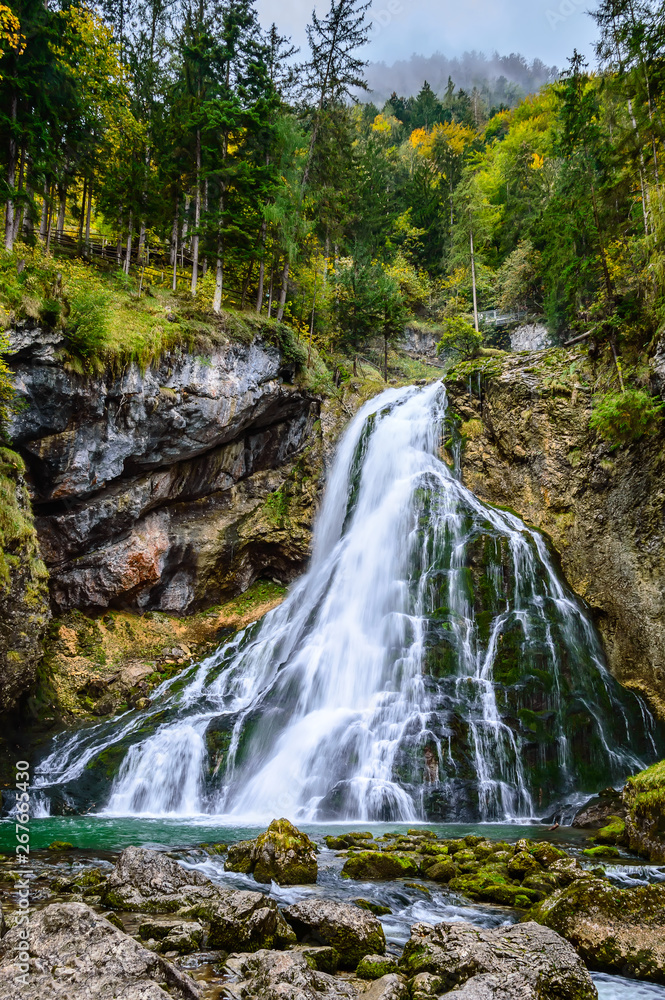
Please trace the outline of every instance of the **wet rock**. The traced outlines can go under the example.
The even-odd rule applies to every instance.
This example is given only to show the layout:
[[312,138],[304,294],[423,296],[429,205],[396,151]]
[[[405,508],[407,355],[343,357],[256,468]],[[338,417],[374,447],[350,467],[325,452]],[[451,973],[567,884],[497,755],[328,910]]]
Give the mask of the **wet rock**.
[[625,811],[625,837],[630,847],[637,852],[655,862],[665,861],[665,760],[630,778],[622,791],[622,801]]
[[583,959],[593,968],[626,976],[665,983],[665,885],[651,885],[622,889],[616,888],[607,881],[590,876],[557,891],[530,912],[530,918],[551,928],[571,942]]
[[419,859],[408,853],[403,854],[371,851],[362,851],[349,857],[343,866],[342,877],[357,879],[369,879],[382,880],[417,876],[420,870]]
[[[532,922],[487,930],[464,923],[444,923],[434,926],[422,923],[413,926],[399,965],[410,975],[428,973],[441,979],[443,993],[468,982],[470,991],[474,977],[513,977],[512,988],[521,990],[505,997],[529,996],[528,990],[532,989],[534,1000],[596,1000],[597,994],[588,972],[570,945],[555,933],[543,934],[543,928]],[[498,983],[483,983],[478,988],[487,989],[498,987]],[[501,994],[488,992],[487,997],[498,998]]]
[[521,880],[528,875],[542,872],[540,864],[530,852],[526,851],[520,851],[514,855],[507,866],[508,872],[512,877]]
[[529,849],[529,852],[543,868],[547,869],[556,862],[567,857],[566,853],[562,850],[547,842],[538,842]]
[[302,833],[286,819],[272,821],[266,832],[253,841],[244,841],[230,847],[225,864],[225,870],[253,874],[256,881],[263,883],[274,881],[281,885],[311,884],[316,882],[318,871],[315,845],[306,834]]
[[318,971],[334,974],[337,972],[339,965],[339,955],[335,948],[328,946],[302,945],[295,945],[294,949],[303,954],[308,964],[312,968]]
[[242,1000],[321,1000],[355,1000],[357,992],[351,984],[326,973],[312,969],[303,954],[297,951],[279,952],[261,950],[252,955],[231,955],[226,967],[238,977],[237,981],[228,983],[225,988],[227,993]]
[[588,877],[588,873],[575,858],[567,857],[552,863],[547,871],[555,877],[559,886],[566,886],[580,879],[584,879]]
[[381,904],[362,898],[357,898],[351,901],[353,904],[369,911],[377,916],[380,916],[393,913],[389,906]]
[[624,814],[625,810],[621,801],[621,793],[611,788],[592,798],[576,813],[571,825],[576,828],[589,829],[598,829],[606,825],[611,816]]
[[532,889],[514,883],[509,876],[494,868],[487,867],[469,874],[458,875],[448,883],[450,889],[471,899],[497,903],[501,905],[527,908],[540,897],[538,893]]
[[283,910],[284,917],[293,928],[299,941],[329,945],[335,948],[340,956],[340,968],[354,969],[364,956],[370,954],[383,954],[385,950],[385,934],[379,920],[372,914],[356,906],[323,899],[314,898],[301,901]]
[[435,881],[445,883],[449,882],[459,874],[459,867],[451,860],[447,859],[436,863],[425,870],[426,877]]
[[[502,975],[494,975],[490,974],[475,976],[451,993],[443,994],[456,1000],[539,1000],[543,995],[537,992],[533,985],[528,982],[518,973]],[[575,995],[567,993],[557,993],[556,997],[566,997]]]
[[373,980],[379,979],[390,974],[397,973],[398,969],[397,962],[394,958],[384,955],[368,955],[361,959],[356,968],[356,974],[360,979]]
[[208,943],[212,948],[251,951],[261,948],[282,948],[295,941],[295,936],[282,917],[275,902],[260,893],[219,888],[200,872],[188,870],[163,854],[142,848],[130,847],[123,851],[101,894],[102,904],[116,909],[147,913],[174,913],[184,919],[204,921],[208,930]]
[[186,954],[205,947],[206,934],[203,925],[195,921],[186,921],[175,918],[157,917],[140,924],[138,934],[144,940],[149,942],[152,938],[156,943],[156,950],[162,953],[175,951],[181,954]]
[[83,903],[56,903],[34,913],[31,918],[29,941],[29,969],[23,982],[17,978],[23,974],[18,961],[19,946],[22,940],[20,927],[13,928],[0,940],[0,995],[7,1000],[107,1000],[121,996],[125,1000],[198,1000],[200,994],[195,982],[160,956],[148,950]]

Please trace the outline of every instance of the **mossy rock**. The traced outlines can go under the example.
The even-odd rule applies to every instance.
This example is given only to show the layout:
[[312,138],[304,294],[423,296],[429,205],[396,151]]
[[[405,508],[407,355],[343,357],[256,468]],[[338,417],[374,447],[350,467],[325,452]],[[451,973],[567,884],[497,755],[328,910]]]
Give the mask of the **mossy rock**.
[[333,975],[338,971],[340,955],[333,946],[316,946],[300,945],[297,949],[303,954],[308,965],[315,970]]
[[381,978],[386,975],[398,972],[398,967],[397,962],[393,958],[383,955],[368,955],[360,960],[356,969],[356,974],[359,978],[367,980],[376,980]]
[[425,829],[421,830],[417,829],[407,829],[407,835],[411,837],[420,838],[426,838],[432,840],[437,840],[437,836],[435,832],[431,830]]
[[255,841],[247,840],[238,842],[229,846],[225,863],[225,870],[245,874],[251,873],[253,862],[253,853]]
[[607,844],[584,849],[583,854],[588,857],[594,858],[599,857],[619,857],[620,853],[617,847],[612,845]]
[[528,876],[522,881],[522,888],[537,891],[544,899],[558,888],[556,877],[546,872],[540,872]]
[[622,801],[627,810],[625,831],[628,843],[631,849],[655,862],[665,861],[665,761],[662,761],[628,779],[622,793]]
[[316,883],[318,870],[315,845],[308,836],[300,831],[286,819],[272,821],[266,832],[256,839],[253,855],[254,861],[253,874],[256,881],[267,884],[274,880],[279,885],[299,885]]
[[393,912],[389,906],[384,905],[362,898],[357,898],[351,901],[355,905],[367,910],[377,916],[381,916],[391,914]]
[[484,901],[521,908],[527,908],[539,899],[540,895],[537,891],[511,883],[508,879],[492,870],[484,869],[476,873],[455,877],[449,884],[450,889],[474,900]]
[[64,851],[75,850],[74,845],[69,842],[61,841],[57,840],[48,845],[47,850],[56,852],[60,852]]
[[530,911],[529,918],[550,927],[571,942],[587,965],[598,970],[665,984],[665,885],[650,885],[619,889],[606,880],[588,875],[553,894]]
[[451,860],[444,860],[436,863],[427,868],[424,873],[427,878],[440,883],[448,883],[452,879],[459,875],[459,867]]
[[417,858],[408,854],[401,854],[385,852],[368,851],[357,853],[347,859],[341,873],[344,878],[383,880],[413,877],[419,875],[419,864]]
[[512,878],[520,880],[524,879],[528,875],[542,872],[542,867],[532,854],[526,851],[520,851],[514,855],[508,864],[508,871]]
[[548,868],[558,860],[568,857],[566,852],[547,842],[538,842],[529,849],[529,852],[543,868]]
[[605,844],[614,845],[627,843],[626,825],[624,819],[618,816],[611,816],[607,824],[596,832],[592,839],[599,844]]

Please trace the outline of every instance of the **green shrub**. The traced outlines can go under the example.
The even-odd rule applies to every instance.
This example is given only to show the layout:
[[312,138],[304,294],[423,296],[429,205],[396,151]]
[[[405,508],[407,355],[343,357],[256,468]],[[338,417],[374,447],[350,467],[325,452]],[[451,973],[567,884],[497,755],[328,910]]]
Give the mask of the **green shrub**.
[[71,308],[67,321],[66,334],[70,347],[85,359],[96,357],[102,352],[108,338],[110,300],[108,294],[102,290],[94,287],[77,291],[70,302]]
[[42,302],[40,309],[40,320],[47,326],[52,328],[58,326],[62,312],[62,304],[60,300],[52,298],[48,298]]
[[482,334],[476,331],[470,323],[459,316],[445,320],[443,324],[444,332],[437,346],[437,354],[453,352],[463,359],[470,359],[476,357],[483,340]]
[[663,403],[654,399],[650,394],[643,390],[629,387],[623,391],[607,394],[596,401],[596,406],[589,421],[589,426],[598,432],[602,438],[611,444],[612,449],[636,440],[645,435],[655,433],[659,430],[663,407]]

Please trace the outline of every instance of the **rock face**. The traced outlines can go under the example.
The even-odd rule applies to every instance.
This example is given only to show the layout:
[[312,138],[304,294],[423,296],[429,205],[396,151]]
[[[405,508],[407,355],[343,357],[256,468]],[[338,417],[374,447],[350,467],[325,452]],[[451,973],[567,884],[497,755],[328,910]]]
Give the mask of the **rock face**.
[[605,644],[610,670],[620,682],[645,694],[653,708],[665,718],[665,590],[661,584],[665,573],[665,432],[613,451],[588,428],[597,373],[586,354],[576,349],[485,359],[459,366],[448,385],[450,408],[459,415],[464,443],[461,456],[462,479],[481,499],[515,510],[521,518],[547,532],[560,558],[563,571],[572,588],[589,603]]
[[[315,442],[320,406],[316,397],[287,383],[294,371],[284,361],[277,346],[256,335],[251,343],[226,342],[204,357],[185,352],[169,354],[143,372],[134,363],[120,373],[83,377],[66,369],[53,334],[38,331],[14,330],[12,364],[21,407],[13,418],[9,433],[27,463],[42,552],[51,574],[51,598],[58,609],[118,606],[184,612],[228,594],[243,590],[261,573],[288,580],[301,570],[308,553],[310,507],[317,485],[305,463],[295,469],[297,457]],[[284,530],[289,501],[294,508],[288,530]]]
[[252,873],[256,881],[262,883],[269,883],[273,880],[281,885],[316,884],[318,869],[315,845],[306,834],[302,833],[286,819],[273,820],[266,832],[253,841],[243,841],[230,847],[224,870]]
[[653,862],[665,862],[665,761],[661,761],[650,768],[630,778],[623,789],[622,795],[623,815],[625,819],[623,837],[630,847]]
[[194,981],[156,954],[146,949],[103,917],[82,903],[50,904],[32,915],[30,922],[28,969],[22,969],[20,959],[21,927],[14,927],[0,940],[0,995],[7,1000],[108,1000],[121,996],[123,1000],[198,1000],[200,993]]
[[325,973],[312,968],[303,954],[299,952],[278,953],[262,950],[253,955],[243,955],[231,956],[227,962],[227,969],[237,977],[236,981],[226,985],[226,992],[233,997],[261,1000],[341,1000],[345,998],[353,1000],[358,994],[352,985]]
[[590,877],[577,880],[568,887],[558,891],[531,911],[531,918],[553,929],[572,943],[578,953],[591,968],[631,977],[665,983],[665,885],[651,885],[619,890],[606,881]]
[[422,922],[413,926],[400,963],[407,973],[416,977],[426,973],[438,979],[437,993],[445,994],[464,984],[467,991],[453,996],[463,995],[470,1000],[517,998],[525,1000],[596,1000],[597,993],[589,974],[571,946],[556,934],[532,922],[489,930],[479,929],[467,923],[442,923],[433,926]]
[[355,969],[359,961],[366,955],[385,953],[385,936],[382,925],[374,915],[356,906],[323,899],[307,899],[283,909],[284,917],[294,929],[299,941],[333,946],[340,955],[340,968]]
[[42,637],[50,616],[46,569],[40,557],[24,475],[25,467],[19,455],[5,448],[0,448],[0,714],[4,714],[15,708],[21,698],[34,684],[39,660],[42,654]]
[[[295,936],[282,917],[275,902],[258,892],[239,891],[220,888],[199,872],[189,871],[161,853],[141,848],[131,847],[124,850],[101,892],[101,904],[115,909],[154,914],[171,913],[186,921],[198,921],[210,947],[231,950],[253,951],[262,948],[281,948],[295,942]],[[183,939],[198,935],[191,926],[178,932]],[[186,943],[181,950],[188,950]]]

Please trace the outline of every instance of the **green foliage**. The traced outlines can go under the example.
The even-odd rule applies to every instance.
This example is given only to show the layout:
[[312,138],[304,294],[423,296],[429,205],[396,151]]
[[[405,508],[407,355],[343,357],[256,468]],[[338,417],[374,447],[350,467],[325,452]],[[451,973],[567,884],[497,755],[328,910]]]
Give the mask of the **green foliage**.
[[109,332],[109,314],[110,300],[109,295],[102,290],[94,288],[81,288],[73,297],[71,303],[71,310],[66,322],[66,334],[68,343],[75,352],[87,360],[99,355],[105,347]]
[[462,360],[468,360],[477,356],[483,339],[482,334],[476,330],[469,322],[460,317],[455,317],[444,320],[443,325],[443,333],[437,347],[437,354],[447,354],[451,353],[457,356]]
[[589,421],[590,427],[595,430],[614,448],[638,440],[645,435],[657,433],[661,426],[663,403],[654,399],[650,394],[643,390],[630,387],[621,392],[609,393],[599,398]]

